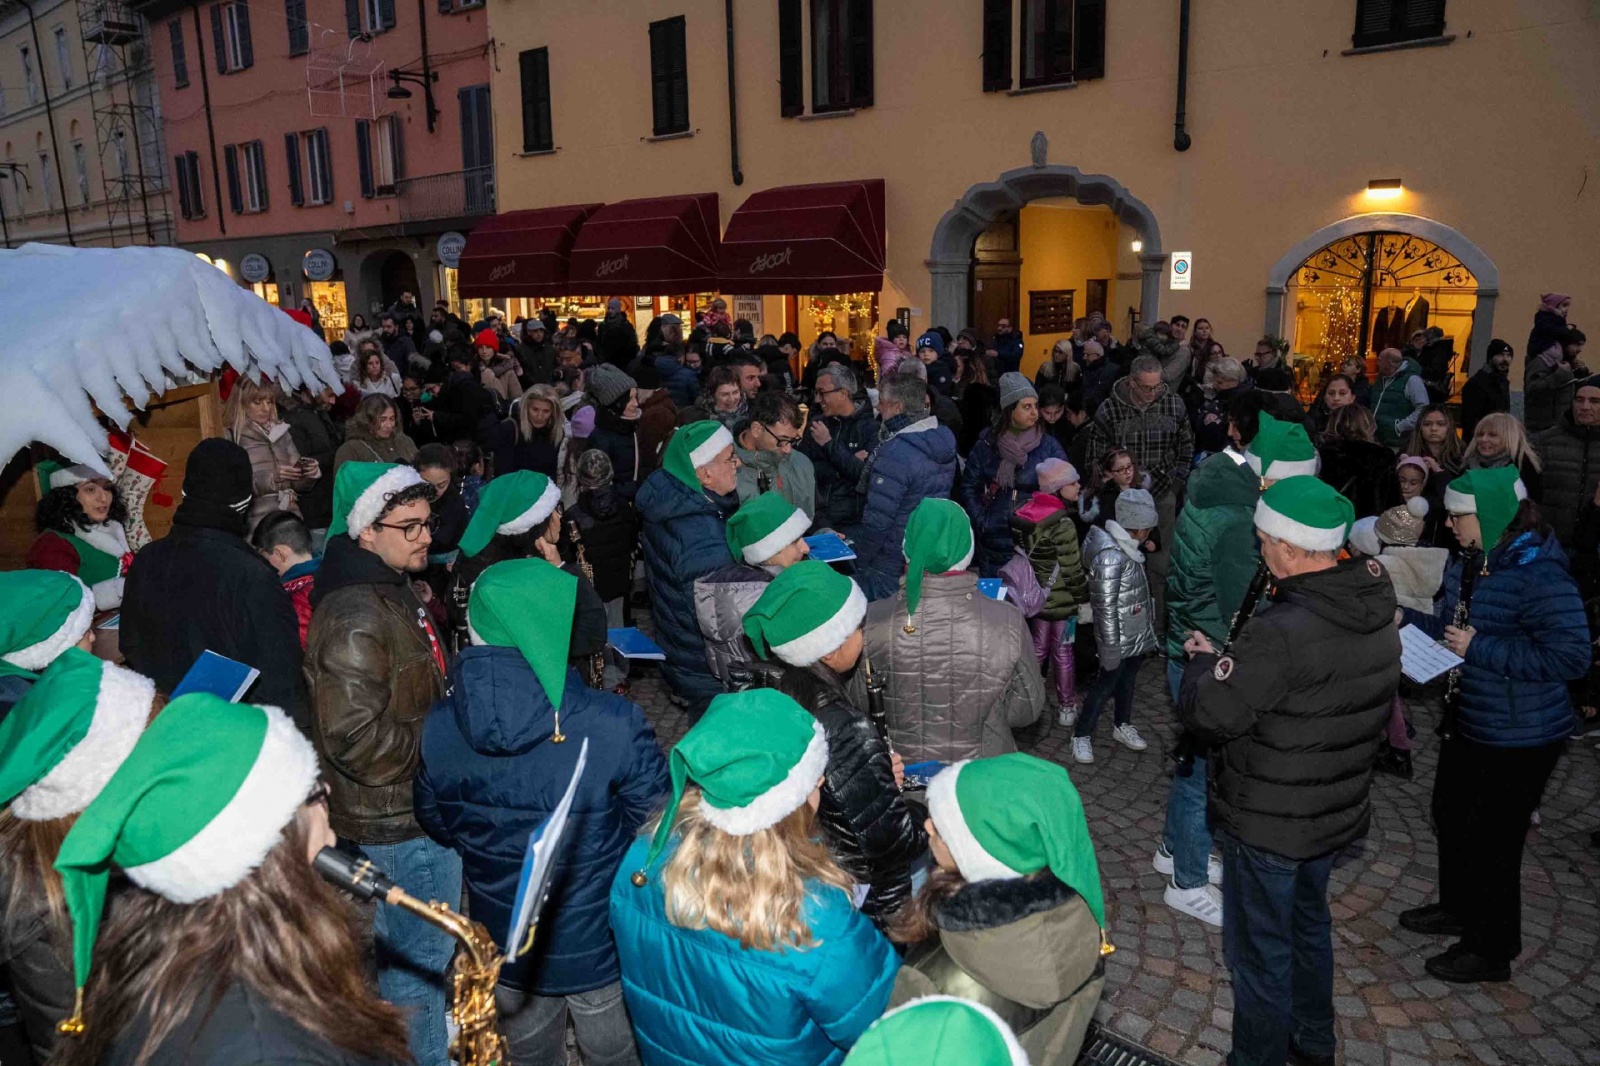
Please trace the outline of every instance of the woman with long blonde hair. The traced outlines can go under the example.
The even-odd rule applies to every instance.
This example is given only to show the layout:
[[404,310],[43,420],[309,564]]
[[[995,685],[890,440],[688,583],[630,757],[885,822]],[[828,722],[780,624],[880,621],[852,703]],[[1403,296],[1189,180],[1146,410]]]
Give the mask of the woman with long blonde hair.
[[567,418],[561,407],[561,398],[550,385],[537,384],[527,389],[518,402],[515,420],[517,439],[513,454],[514,469],[535,471],[555,479],[563,468],[568,446]]
[[269,379],[256,382],[242,375],[235,383],[224,408],[223,417],[226,437],[243,447],[252,462],[253,496],[247,518],[247,529],[251,531],[262,516],[276,510],[287,510],[299,516],[298,495],[314,489],[323,472],[316,460],[300,456],[287,423],[279,417],[277,386]]
[[1463,469],[1470,470],[1515,465],[1530,499],[1542,500],[1542,461],[1527,434],[1522,422],[1509,413],[1498,412],[1484,416],[1475,427],[1473,437],[1462,454]]
[[791,698],[769,688],[720,695],[670,755],[672,794],[660,818],[625,856],[611,890],[610,913],[621,964],[624,993],[640,1045],[657,1049],[657,1058],[715,1066],[834,1066],[886,1006],[899,961],[889,943],[852,904],[851,879],[834,863],[813,824],[829,748],[822,727]]

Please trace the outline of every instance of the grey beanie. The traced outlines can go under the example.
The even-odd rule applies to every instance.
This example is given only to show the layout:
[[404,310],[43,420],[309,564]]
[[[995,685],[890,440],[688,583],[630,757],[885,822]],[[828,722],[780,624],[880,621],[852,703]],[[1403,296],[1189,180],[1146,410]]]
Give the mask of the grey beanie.
[[1130,488],[1120,491],[1115,504],[1115,521],[1126,530],[1146,530],[1155,528],[1160,524],[1157,509],[1150,491]]
[[1001,375],[999,382],[1000,404],[1002,411],[1027,398],[1038,399],[1038,394],[1031,382],[1019,372],[1009,372]]
[[611,364],[601,363],[589,368],[585,375],[585,393],[602,408],[608,408],[622,399],[636,386],[636,382],[624,372]]

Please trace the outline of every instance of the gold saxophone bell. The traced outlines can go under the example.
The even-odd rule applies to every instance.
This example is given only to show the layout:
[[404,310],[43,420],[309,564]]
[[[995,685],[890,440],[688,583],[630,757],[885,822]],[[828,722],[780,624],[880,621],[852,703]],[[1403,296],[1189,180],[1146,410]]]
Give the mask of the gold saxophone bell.
[[797,404],[800,417],[800,421],[798,429],[797,436],[803,437],[805,433],[809,417],[809,408],[807,404]]

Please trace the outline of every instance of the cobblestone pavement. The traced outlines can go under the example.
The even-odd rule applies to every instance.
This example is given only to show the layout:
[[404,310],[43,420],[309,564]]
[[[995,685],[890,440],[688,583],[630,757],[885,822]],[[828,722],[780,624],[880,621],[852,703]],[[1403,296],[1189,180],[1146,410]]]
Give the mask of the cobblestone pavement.
[[[1509,983],[1454,987],[1427,976],[1423,960],[1449,943],[1399,929],[1399,912],[1432,899],[1437,855],[1427,815],[1437,756],[1434,705],[1411,700],[1418,747],[1413,780],[1377,775],[1370,836],[1339,857],[1330,884],[1335,953],[1335,995],[1341,1063],[1363,1066],[1418,1066],[1425,1063],[1475,1063],[1512,1066],[1600,1064],[1600,856],[1587,840],[1600,821],[1596,803],[1600,772],[1594,739],[1573,743],[1548,786],[1539,827],[1530,831],[1523,876],[1524,951]],[[1110,939],[1118,950],[1109,958],[1107,990],[1096,1017],[1114,1031],[1173,1059],[1196,1066],[1221,1064],[1230,1044],[1232,996],[1219,935],[1198,921],[1172,913],[1162,901],[1164,878],[1151,869],[1151,856],[1162,829],[1175,729],[1162,671],[1148,662],[1141,675],[1134,718],[1151,748],[1138,754],[1111,742],[1109,710],[1097,728],[1094,765],[1079,766],[1071,761],[1069,731],[1048,717],[1017,736],[1022,749],[1068,766],[1084,800],[1106,890]],[[634,696],[655,724],[664,749],[688,727],[684,713],[671,705],[658,672],[635,667]]]

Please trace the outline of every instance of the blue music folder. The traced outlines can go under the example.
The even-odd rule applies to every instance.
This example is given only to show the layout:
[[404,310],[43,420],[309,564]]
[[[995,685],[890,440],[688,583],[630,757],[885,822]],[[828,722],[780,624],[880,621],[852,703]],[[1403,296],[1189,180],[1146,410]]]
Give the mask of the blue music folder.
[[821,533],[804,538],[809,550],[809,559],[831,563],[855,560],[858,556],[838,533]]
[[551,815],[530,833],[512,912],[512,920],[504,947],[507,959],[514,960],[531,948],[539,913],[547,897],[556,856],[578,784],[586,766],[589,741],[584,737],[575,766],[564,795]]
[[221,655],[209,649],[203,652],[170,695],[171,700],[195,692],[210,693],[230,702],[238,702],[260,675],[260,670]]
[[977,583],[978,589],[981,594],[998,601],[1004,601],[1006,597],[1006,590],[1000,578],[980,578]]
[[665,661],[665,654],[663,649],[638,629],[631,628],[607,629],[607,643],[626,659]]

